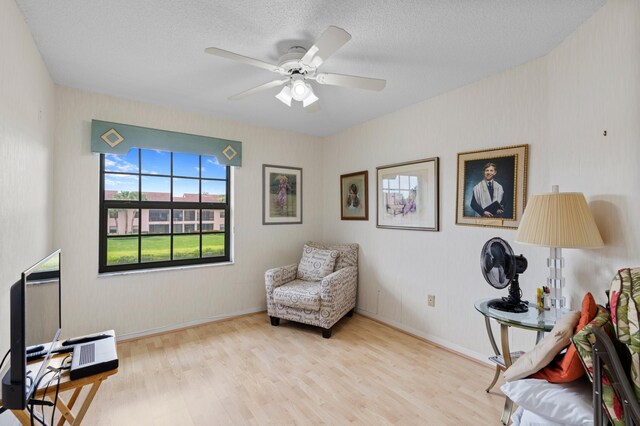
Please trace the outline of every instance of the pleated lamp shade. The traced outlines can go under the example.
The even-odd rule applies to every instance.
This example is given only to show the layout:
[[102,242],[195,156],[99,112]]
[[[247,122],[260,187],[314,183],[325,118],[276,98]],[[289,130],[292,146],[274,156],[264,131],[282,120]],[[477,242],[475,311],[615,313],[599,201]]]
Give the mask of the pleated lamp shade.
[[604,244],[583,193],[569,193],[553,192],[545,194],[534,195],[528,202],[519,226],[515,241],[520,243],[559,248],[590,248],[600,247]]

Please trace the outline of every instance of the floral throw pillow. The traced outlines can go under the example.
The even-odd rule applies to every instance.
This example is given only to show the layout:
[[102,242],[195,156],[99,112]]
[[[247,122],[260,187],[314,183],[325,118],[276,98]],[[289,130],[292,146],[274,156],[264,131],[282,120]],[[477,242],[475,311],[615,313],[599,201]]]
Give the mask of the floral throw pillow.
[[303,249],[303,254],[298,266],[297,277],[299,279],[307,281],[319,281],[333,272],[336,260],[339,255],[339,251],[335,250],[324,250],[315,248],[305,245]]
[[[581,330],[573,336],[572,340],[575,346],[579,356],[590,379],[593,383],[593,366],[592,345],[595,341],[595,337],[593,333],[594,328],[599,327],[603,329],[613,340],[615,337],[615,333],[610,314],[608,310],[599,305],[597,316]],[[612,422],[616,426],[622,426],[625,424],[623,416],[623,408],[619,399],[615,393],[611,384],[611,375],[607,366],[603,364],[602,391],[603,402],[608,415]]]

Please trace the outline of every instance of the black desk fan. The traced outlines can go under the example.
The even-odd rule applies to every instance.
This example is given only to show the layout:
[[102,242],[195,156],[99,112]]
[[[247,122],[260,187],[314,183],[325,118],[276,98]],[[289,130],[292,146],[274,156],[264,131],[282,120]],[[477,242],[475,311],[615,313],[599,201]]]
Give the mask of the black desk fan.
[[504,240],[498,237],[494,237],[485,243],[482,249],[480,259],[482,272],[485,279],[490,285],[497,289],[503,289],[509,286],[509,296],[491,300],[487,303],[490,308],[508,312],[521,313],[529,311],[527,302],[521,300],[521,292],[518,280],[518,275],[522,273],[527,269],[528,263],[525,257],[521,255],[515,255],[509,244]]

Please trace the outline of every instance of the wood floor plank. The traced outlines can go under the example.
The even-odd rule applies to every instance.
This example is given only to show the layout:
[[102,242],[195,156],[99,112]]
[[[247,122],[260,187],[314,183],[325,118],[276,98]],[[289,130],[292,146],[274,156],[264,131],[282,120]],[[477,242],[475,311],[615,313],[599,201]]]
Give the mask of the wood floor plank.
[[85,423],[89,425],[264,425],[371,424],[444,425],[498,425],[504,399],[499,392],[485,393],[485,388],[493,376],[493,369],[357,314],[340,322],[329,339],[323,339],[318,328],[282,321],[279,327],[272,327],[265,312],[178,331],[119,343],[120,372],[105,382],[87,414]]

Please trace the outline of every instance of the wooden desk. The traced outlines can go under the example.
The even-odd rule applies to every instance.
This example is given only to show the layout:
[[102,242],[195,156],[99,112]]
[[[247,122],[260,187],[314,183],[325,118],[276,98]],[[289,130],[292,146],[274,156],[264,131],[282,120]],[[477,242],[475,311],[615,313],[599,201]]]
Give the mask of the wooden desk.
[[[55,408],[60,412],[61,417],[56,425],[61,426],[67,421],[70,425],[80,425],[100,386],[104,380],[113,375],[117,374],[118,369],[115,369],[94,375],[75,380],[70,380],[68,369],[61,373],[60,377],[59,394]],[[35,398],[40,398],[44,396],[53,402],[55,399],[57,381],[51,383],[48,389],[43,388],[45,384],[35,392]],[[10,410],[23,425],[28,426],[31,424],[30,419],[30,413],[26,410]],[[85,386],[88,386],[88,392],[83,402],[75,414],[72,411],[82,391]],[[67,354],[58,355],[51,359],[50,365],[55,368],[60,366]],[[62,394],[74,390],[68,402],[64,401]],[[36,366],[37,362],[29,365],[30,366]]]

